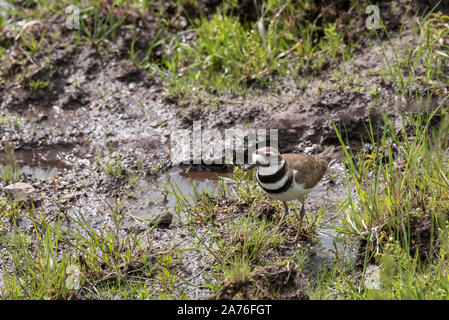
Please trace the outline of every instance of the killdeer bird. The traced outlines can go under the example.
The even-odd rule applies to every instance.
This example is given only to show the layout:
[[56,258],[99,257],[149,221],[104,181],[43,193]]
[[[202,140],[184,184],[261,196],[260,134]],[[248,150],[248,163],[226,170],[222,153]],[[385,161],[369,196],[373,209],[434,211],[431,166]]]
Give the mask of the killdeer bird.
[[299,200],[301,203],[301,207],[299,221],[301,226],[305,212],[304,205],[306,197],[318,183],[321,179],[329,166],[334,147],[328,147],[320,154],[315,156],[303,154],[280,154],[275,148],[269,147],[264,147],[257,150],[253,156],[253,161],[243,169],[246,171],[256,167],[257,169],[256,179],[262,189],[273,199],[282,201],[284,206],[285,211],[280,220],[280,223],[288,212],[288,206],[286,201]]

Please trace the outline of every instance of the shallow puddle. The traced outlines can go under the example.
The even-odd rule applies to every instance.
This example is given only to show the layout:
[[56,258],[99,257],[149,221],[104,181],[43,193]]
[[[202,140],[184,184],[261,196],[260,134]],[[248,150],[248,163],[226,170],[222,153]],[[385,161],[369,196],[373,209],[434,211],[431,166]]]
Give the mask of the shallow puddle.
[[[207,170],[201,171],[193,170],[187,171],[180,168],[174,168],[154,179],[140,181],[139,186],[140,191],[135,193],[135,199],[129,202],[127,206],[129,214],[142,218],[150,219],[165,211],[176,212],[177,199],[173,194],[172,186],[179,189],[189,201],[195,190],[200,193],[204,191],[214,194],[219,193],[220,184],[219,177],[232,178],[233,174],[232,171],[220,170]],[[333,251],[336,245],[340,247],[338,243],[334,244],[337,235],[334,226],[340,223],[342,217],[336,217],[336,213],[339,201],[345,199],[346,195],[346,190],[343,183],[344,177],[344,169],[339,165],[335,164],[328,170],[328,175],[333,175],[335,182],[331,183],[327,180],[323,180],[309,195],[306,202],[306,213],[307,217],[310,222],[315,218],[315,213],[319,211],[321,206],[323,206],[323,220],[324,222],[318,231],[320,246],[326,251]],[[295,202],[292,207],[298,206],[299,209],[299,203]],[[227,191],[233,187],[229,184]]]
[[232,172],[224,170],[205,170],[201,171],[195,170],[191,170],[187,171],[181,168],[174,168],[156,178],[144,181],[140,181],[138,189],[141,189],[136,194],[136,203],[132,205],[130,213],[135,216],[148,219],[168,210],[174,213],[177,200],[172,188],[178,189],[188,199],[193,195],[195,191],[201,193],[205,191],[212,193],[218,193],[219,183],[219,177],[232,177]]
[[[177,199],[173,192],[172,187],[179,190],[187,200],[191,198],[195,191],[201,193],[206,191],[212,194],[218,194],[220,187],[219,177],[232,178],[233,174],[231,170],[217,169],[188,170],[181,168],[174,168],[155,177],[140,179],[133,191],[133,196],[125,201],[128,214],[137,218],[152,219],[157,215],[167,211],[176,212]],[[334,249],[334,242],[336,238],[336,232],[332,227],[338,224],[341,219],[335,217],[338,201],[344,199],[346,195],[346,190],[343,183],[344,172],[340,165],[334,165],[328,170],[328,175],[333,175],[336,182],[322,181],[312,192],[308,197],[306,203],[306,214],[310,222],[314,219],[314,214],[323,206],[325,222],[319,230],[319,239],[322,248],[328,251]],[[73,146],[69,145],[52,148],[39,148],[15,151],[12,156],[12,160],[16,163],[21,173],[40,180],[50,178],[54,175],[72,169]],[[1,151],[0,156],[0,167],[11,162],[11,156]],[[292,207],[300,205],[296,202]],[[228,190],[232,189],[230,184]],[[181,211],[181,219],[183,214]]]
[[33,148],[29,150],[20,150],[16,151],[12,154],[8,154],[4,152],[0,152],[0,168],[13,162],[19,168],[19,174],[25,174],[39,180],[50,178],[58,173],[72,168],[69,159],[73,146],[58,146],[54,148]]

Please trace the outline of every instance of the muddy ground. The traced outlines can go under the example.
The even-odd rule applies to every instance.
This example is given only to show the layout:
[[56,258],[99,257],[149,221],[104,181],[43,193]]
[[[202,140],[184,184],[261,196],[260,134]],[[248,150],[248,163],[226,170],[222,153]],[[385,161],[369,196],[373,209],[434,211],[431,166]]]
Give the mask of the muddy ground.
[[[303,152],[311,154],[319,152],[329,145],[340,145],[331,122],[346,130],[349,144],[356,150],[367,137],[365,126],[370,115],[377,133],[382,129],[382,118],[376,108],[381,107],[394,119],[399,107],[392,83],[384,82],[378,72],[386,67],[380,46],[372,39],[361,38],[354,59],[344,65],[326,67],[320,74],[308,77],[306,89],[301,88],[289,77],[272,80],[279,82],[275,90],[250,90],[242,96],[227,94],[212,96],[201,91],[184,97],[173,97],[168,93],[161,76],[149,74],[136,67],[128,57],[117,55],[117,51],[126,51],[134,34],[146,35],[142,41],[153,38],[155,21],[149,17],[143,21],[136,18],[136,30],[121,30],[116,40],[101,48],[91,44],[74,44],[75,33],[65,28],[63,18],[56,15],[31,32],[40,33],[44,27],[48,34],[60,33],[56,40],[45,39],[43,51],[36,54],[24,65],[17,63],[25,58],[19,42],[13,40],[14,33],[2,35],[1,41],[11,41],[10,49],[11,64],[1,66],[0,72],[7,81],[0,88],[0,115],[9,119],[0,126],[0,163],[8,163],[7,145],[14,150],[14,158],[21,169],[21,181],[32,184],[40,195],[39,205],[48,222],[55,218],[59,210],[68,216],[80,214],[95,228],[114,224],[106,202],[113,203],[117,196],[123,201],[127,212],[142,218],[151,218],[167,209],[174,210],[175,200],[163,190],[167,180],[164,171],[179,184],[185,193],[191,192],[191,181],[201,189],[208,190],[215,188],[216,174],[230,177],[230,169],[198,165],[186,173],[186,167],[173,166],[170,156],[170,134],[176,129],[191,129],[194,121],[201,121],[203,128],[218,129],[221,133],[230,128],[278,128],[280,152]],[[337,161],[307,200],[308,213],[318,209],[326,198],[329,218],[335,213],[335,201],[345,197],[344,172]],[[176,219],[168,228],[155,230],[151,235],[152,245],[163,250],[172,247],[191,247],[196,240],[180,220]],[[186,280],[200,284],[208,270],[203,266],[214,263],[207,251],[188,251],[176,269]],[[299,246],[310,245],[312,258],[310,268],[321,259],[329,258],[336,232],[330,229],[311,242],[306,240],[286,249],[283,254],[290,255]],[[281,281],[290,284],[290,275],[303,278],[288,266],[280,266],[275,270],[261,270],[258,274],[267,272],[276,278],[271,282]],[[394,33],[391,41],[396,47],[413,46],[415,39],[410,20],[400,40]],[[126,216],[123,232],[136,232],[148,224]],[[34,91],[29,89],[29,82],[39,79],[49,82],[47,89]],[[206,298],[209,294],[207,288],[189,290],[189,298]],[[286,298],[304,298],[304,294],[287,286]],[[106,167],[115,165],[118,156],[121,175],[107,173]],[[16,220],[21,228],[31,230],[32,224],[24,217]],[[225,284],[217,298],[233,298]],[[6,233],[12,229],[11,221],[1,216]],[[6,198],[5,182],[0,179],[0,198]],[[244,207],[233,205],[235,214],[246,214]],[[338,224],[338,220],[330,219],[329,226]],[[341,80],[347,84],[342,90],[338,85]],[[344,70],[339,77],[334,75],[337,70]],[[392,55],[391,49],[386,48],[388,57]],[[353,90],[358,86],[364,87],[361,91]],[[199,227],[198,232],[207,232]]]

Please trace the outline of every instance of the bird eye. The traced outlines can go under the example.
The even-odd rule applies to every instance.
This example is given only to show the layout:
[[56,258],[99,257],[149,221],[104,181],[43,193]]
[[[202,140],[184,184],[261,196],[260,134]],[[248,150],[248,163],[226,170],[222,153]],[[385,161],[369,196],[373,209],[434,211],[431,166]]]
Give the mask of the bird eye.
[[268,152],[264,155],[268,158],[269,158],[271,154]]

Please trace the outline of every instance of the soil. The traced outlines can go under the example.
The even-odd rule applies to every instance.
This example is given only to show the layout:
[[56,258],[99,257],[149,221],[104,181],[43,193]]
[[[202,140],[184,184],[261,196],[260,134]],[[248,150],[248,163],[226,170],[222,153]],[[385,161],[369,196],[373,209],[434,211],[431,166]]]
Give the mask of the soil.
[[[302,277],[297,265],[287,263],[286,265],[276,264],[258,268],[250,278],[236,281],[226,280],[221,286],[220,290],[214,295],[210,297],[211,299],[228,300],[238,298],[247,300],[251,299],[255,299],[269,300],[273,299],[292,300],[308,300],[309,298],[307,294],[304,290],[305,281]],[[274,296],[273,292],[277,293]]]
[[[417,256],[420,261],[429,262],[439,252],[440,246],[440,240],[438,236],[438,222],[432,219],[430,214],[426,214],[419,216],[412,216],[405,219],[399,227],[394,227],[393,230],[382,230],[390,234],[397,234],[402,247],[406,249],[413,257]],[[356,266],[361,269],[363,268],[367,245],[367,239],[361,239],[356,257]],[[373,238],[369,246],[370,250],[368,257],[368,263],[376,260],[375,252],[377,247],[383,243],[377,243]],[[404,229],[409,237],[404,237]]]

